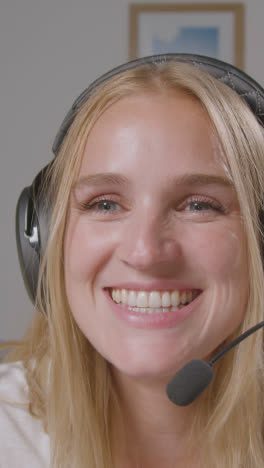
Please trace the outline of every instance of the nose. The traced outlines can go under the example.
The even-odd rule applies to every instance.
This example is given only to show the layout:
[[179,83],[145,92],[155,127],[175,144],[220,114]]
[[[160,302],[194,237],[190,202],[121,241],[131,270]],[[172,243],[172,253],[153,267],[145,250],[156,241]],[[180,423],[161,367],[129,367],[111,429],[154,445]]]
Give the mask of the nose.
[[119,245],[119,258],[124,264],[137,270],[161,274],[164,273],[169,274],[170,271],[175,271],[175,262],[180,260],[181,254],[181,246],[179,241],[179,237],[176,232],[175,224],[161,219],[161,217],[145,213],[142,215],[131,219],[123,233],[123,237]]

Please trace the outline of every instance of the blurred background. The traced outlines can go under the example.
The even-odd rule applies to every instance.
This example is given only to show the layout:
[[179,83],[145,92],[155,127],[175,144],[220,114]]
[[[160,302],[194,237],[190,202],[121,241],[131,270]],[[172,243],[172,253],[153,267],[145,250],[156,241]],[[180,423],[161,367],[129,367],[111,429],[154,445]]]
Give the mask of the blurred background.
[[[105,71],[129,59],[129,0],[0,0],[0,65],[1,69],[0,90],[0,133],[1,137],[0,202],[1,224],[0,261],[0,341],[19,338],[24,334],[33,314],[33,308],[25,291],[18,263],[15,239],[15,210],[18,197],[23,187],[30,185],[35,175],[52,158],[51,147],[56,133],[66,113],[74,100],[89,83]],[[264,0],[244,0],[245,12],[244,47],[244,70],[264,86],[264,62],[263,58],[264,40],[263,20],[264,16]],[[162,4],[170,2],[157,2],[144,0],[143,4],[152,3]],[[229,3],[221,0],[205,2],[201,3]],[[178,3],[190,3],[182,0]],[[200,3],[192,0],[191,4]]]

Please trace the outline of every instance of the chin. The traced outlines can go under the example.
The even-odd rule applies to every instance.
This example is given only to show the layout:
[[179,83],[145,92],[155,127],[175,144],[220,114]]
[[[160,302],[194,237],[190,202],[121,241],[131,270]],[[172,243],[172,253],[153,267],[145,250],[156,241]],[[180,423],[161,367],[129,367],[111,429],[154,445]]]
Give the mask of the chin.
[[142,361],[134,361],[127,363],[122,362],[115,363],[111,363],[115,373],[125,376],[132,379],[144,381],[155,381],[159,382],[160,380],[164,381],[165,385],[177,372],[184,364],[175,365],[175,360],[173,363],[163,362],[159,362],[155,361],[147,363],[141,360]]

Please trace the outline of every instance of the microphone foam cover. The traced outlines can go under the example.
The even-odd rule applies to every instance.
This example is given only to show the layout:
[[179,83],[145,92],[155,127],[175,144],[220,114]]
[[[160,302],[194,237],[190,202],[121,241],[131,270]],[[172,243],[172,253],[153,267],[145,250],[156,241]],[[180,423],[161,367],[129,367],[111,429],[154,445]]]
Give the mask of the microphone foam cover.
[[205,389],[209,385],[213,378],[214,374],[212,366],[205,361],[198,359],[194,359],[185,365],[175,376],[169,383],[167,387],[167,394],[170,400],[175,404],[181,406],[186,406],[194,401]]

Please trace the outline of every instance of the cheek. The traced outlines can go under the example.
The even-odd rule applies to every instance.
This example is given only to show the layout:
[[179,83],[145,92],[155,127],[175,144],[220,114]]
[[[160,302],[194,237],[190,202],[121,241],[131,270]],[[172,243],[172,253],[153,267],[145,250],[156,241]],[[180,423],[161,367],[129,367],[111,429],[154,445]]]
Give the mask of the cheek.
[[207,231],[207,235],[199,240],[196,239],[196,248],[192,254],[196,260],[196,268],[202,275],[205,279],[206,283],[204,303],[203,302],[202,317],[197,315],[197,330],[202,321],[203,325],[200,329],[200,341],[209,340],[213,349],[235,330],[243,318],[246,308],[248,297],[248,283],[247,252],[246,241],[240,226],[236,222],[234,226],[223,226],[223,229],[214,228]]
[[217,225],[207,230],[206,234],[196,231],[189,240],[189,244],[191,247],[191,253],[195,266],[207,276],[210,281],[214,279],[218,281],[225,281],[231,278],[238,281],[247,276],[247,251],[245,237],[241,232],[241,228],[226,226],[221,226],[220,230]]
[[106,231],[106,227],[103,227],[103,223],[98,222],[90,226],[85,217],[80,217],[77,219],[72,218],[69,222],[65,237],[64,250],[66,276],[70,274],[72,278],[78,281],[84,281],[91,278],[93,276],[109,261],[113,251],[113,247],[116,243],[117,233],[110,230]]

